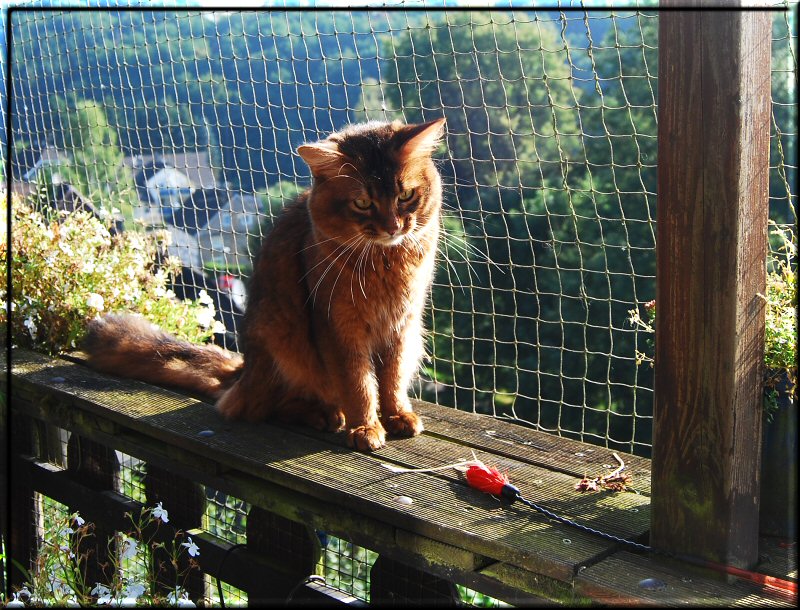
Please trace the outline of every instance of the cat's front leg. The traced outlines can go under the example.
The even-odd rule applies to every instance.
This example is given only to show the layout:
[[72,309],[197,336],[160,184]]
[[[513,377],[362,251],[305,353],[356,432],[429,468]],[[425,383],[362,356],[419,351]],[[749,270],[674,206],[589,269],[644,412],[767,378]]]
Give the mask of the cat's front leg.
[[386,432],[378,417],[378,390],[370,359],[364,355],[351,353],[346,355],[340,363],[342,379],[341,389],[342,399],[341,404],[346,423],[348,445],[360,451],[369,451],[379,449],[385,445]]
[[418,435],[424,429],[421,419],[412,409],[408,395],[410,380],[416,372],[423,354],[422,330],[418,320],[414,319],[405,328],[398,339],[385,349],[379,356],[376,363],[376,374],[378,379],[380,410],[380,418],[386,430],[392,435],[406,437]]

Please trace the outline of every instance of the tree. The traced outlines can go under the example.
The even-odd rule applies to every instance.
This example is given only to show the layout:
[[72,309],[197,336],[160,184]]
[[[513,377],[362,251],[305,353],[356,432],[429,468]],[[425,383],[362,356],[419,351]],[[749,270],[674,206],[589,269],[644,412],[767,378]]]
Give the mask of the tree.
[[[636,387],[642,378],[633,361],[635,331],[624,327],[631,304],[650,296],[644,285],[652,282],[655,157],[655,107],[648,77],[629,82],[620,72],[620,62],[629,74],[655,74],[652,20],[626,30],[609,29],[607,36],[620,36],[621,48],[615,46],[595,67],[597,90],[587,92],[572,83],[571,56],[577,52],[556,28],[557,20],[540,19],[537,13],[464,13],[436,15],[394,34],[383,50],[382,82],[363,85],[364,117],[416,121],[445,115],[448,122],[448,157],[442,166],[449,211],[429,319],[433,334],[429,372],[454,389],[437,398],[463,408],[510,416],[570,435],[631,440]],[[604,96],[599,104],[591,94]]]
[[[123,164],[123,155],[117,143],[117,134],[108,124],[104,108],[95,101],[81,99],[74,94],[66,97],[52,96],[50,104],[49,124],[55,148],[69,153],[70,161],[60,164],[57,170],[63,179],[98,204],[104,205],[111,201],[116,205],[133,205],[137,199],[131,174]],[[130,209],[124,211],[129,219],[131,215]]]

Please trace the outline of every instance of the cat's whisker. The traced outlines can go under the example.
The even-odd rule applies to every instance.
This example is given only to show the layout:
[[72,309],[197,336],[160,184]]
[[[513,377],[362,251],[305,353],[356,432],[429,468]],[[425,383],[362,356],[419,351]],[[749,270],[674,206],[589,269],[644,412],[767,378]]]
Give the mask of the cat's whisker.
[[295,254],[298,255],[312,248],[314,248],[322,244],[339,239],[340,239],[341,238],[338,236],[319,241],[315,241],[308,246],[303,248]]
[[[352,248],[350,248],[350,252],[347,257],[341,265],[340,270],[336,277],[329,293],[329,304],[327,309],[327,313],[329,320],[331,310],[334,292],[340,278],[350,259],[358,250],[357,246],[364,241],[362,235],[357,235],[357,239],[356,242]],[[352,289],[351,291],[351,298],[352,296]],[[353,302],[355,304],[354,299]]]
[[326,257],[322,259],[310,268],[308,270],[300,279],[299,281],[303,280],[315,269],[319,266],[326,262],[332,256],[334,256],[339,249],[348,247],[346,242],[340,244],[329,253]]
[[331,180],[348,179],[352,180],[358,184],[363,188],[366,188],[363,182],[357,178],[348,174],[340,174],[338,175],[332,176],[328,179]]
[[493,266],[500,272],[505,274],[504,270],[486,254],[468,241],[472,237],[465,233],[462,238],[458,239],[448,233],[443,225],[443,233],[445,245],[452,248],[462,255],[464,262],[470,265],[469,254],[489,265]]
[[[457,269],[452,261],[445,255],[444,260],[451,269],[456,277],[457,281],[457,285],[461,288],[462,294],[465,294],[465,287],[461,280],[459,275]],[[456,286],[452,282],[449,282],[452,286]]]
[[351,296],[354,306],[355,304],[355,298],[353,292],[353,281],[354,277],[358,276],[359,282],[359,286],[364,297],[366,300],[366,295],[362,284],[359,270],[361,265],[365,263],[365,258],[371,246],[371,244],[363,237],[359,245],[366,243],[355,263],[351,277],[350,286]]
[[338,177],[342,176],[341,172],[346,167],[352,168],[361,180],[360,184],[364,187],[364,178],[363,176],[356,166],[351,163],[347,162],[340,167]]
[[[316,306],[316,296],[321,285],[327,275],[336,263],[353,244],[359,239],[360,235],[355,235],[339,246],[334,251],[336,255],[322,274],[311,291],[306,302],[313,297],[312,305]],[[331,256],[330,254],[325,260]]]

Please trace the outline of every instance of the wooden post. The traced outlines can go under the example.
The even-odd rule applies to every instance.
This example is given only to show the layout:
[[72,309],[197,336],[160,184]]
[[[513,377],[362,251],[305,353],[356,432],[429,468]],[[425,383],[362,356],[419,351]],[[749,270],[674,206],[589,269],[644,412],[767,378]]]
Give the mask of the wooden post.
[[[171,525],[185,532],[190,529],[201,528],[205,506],[205,494],[202,486],[181,476],[148,463],[144,484],[148,507],[153,508],[159,501],[168,512]],[[177,585],[187,592],[193,601],[204,596],[205,588],[203,575],[186,552],[182,553],[176,570],[171,563],[169,553],[164,550],[156,550],[154,554],[154,566],[157,571],[156,581],[163,594],[174,592]],[[173,541],[173,537],[166,528],[160,528],[155,541],[165,543],[168,549]],[[187,540],[182,538],[181,543]]]
[[452,582],[428,573],[383,555],[379,555],[372,567],[370,573],[370,600],[372,604],[382,606],[408,606],[437,607],[446,606],[451,607],[461,605],[457,588]]
[[659,45],[657,299],[651,543],[658,548],[745,568],[757,563],[764,315],[765,263],[767,249],[771,15],[767,12],[716,11],[712,12],[672,11],[660,13]]
[[[69,438],[67,445],[67,462],[68,470],[72,478],[83,485],[99,491],[113,491],[117,488],[119,472],[119,464],[114,450],[105,446],[73,433]],[[89,591],[98,583],[107,585],[112,581],[114,570],[114,529],[105,523],[94,523],[93,535],[83,539],[79,555],[86,553],[88,558],[84,566],[84,578]],[[70,507],[71,512],[76,507]]]
[[268,559],[275,564],[276,568],[263,576],[255,586],[247,591],[249,605],[285,605],[288,599],[302,596],[302,580],[313,573],[320,556],[320,546],[315,534],[306,525],[295,522],[253,506],[248,513],[246,526],[247,540],[247,549]]
[[[6,587],[21,587],[27,579],[17,565],[29,570],[36,555],[35,536],[36,538],[34,490],[28,480],[11,471],[8,501],[8,517],[9,537],[7,541],[6,552],[12,561],[9,567],[9,580]],[[29,418],[16,413],[10,420],[10,435],[9,439],[13,456],[24,455],[32,456],[35,452],[31,422]]]

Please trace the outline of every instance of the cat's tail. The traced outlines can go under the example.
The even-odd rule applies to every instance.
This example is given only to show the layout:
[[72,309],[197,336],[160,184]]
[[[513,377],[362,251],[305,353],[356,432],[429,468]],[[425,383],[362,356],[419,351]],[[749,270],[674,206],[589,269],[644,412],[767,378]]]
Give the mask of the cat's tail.
[[109,314],[91,321],[82,347],[89,356],[88,363],[96,370],[114,375],[136,379],[150,383],[175,387],[216,399],[234,382],[243,366],[243,359],[239,354],[227,351],[213,345],[196,345],[178,339],[160,330],[141,316]]

